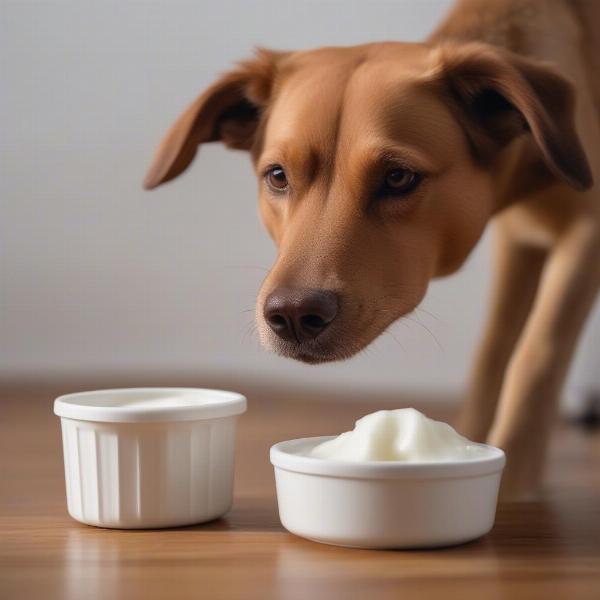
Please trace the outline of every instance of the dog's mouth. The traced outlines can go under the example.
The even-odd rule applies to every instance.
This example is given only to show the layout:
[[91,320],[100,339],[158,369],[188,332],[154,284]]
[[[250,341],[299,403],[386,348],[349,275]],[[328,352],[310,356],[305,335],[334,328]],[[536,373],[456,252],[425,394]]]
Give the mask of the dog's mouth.
[[347,323],[337,322],[323,331],[313,339],[300,341],[281,338],[272,331],[262,318],[258,318],[258,325],[259,338],[263,347],[277,355],[313,365],[322,363],[347,360],[363,350],[391,323],[376,322],[373,320],[367,324],[360,324],[354,319]]
[[[326,335],[325,332],[313,340],[302,342],[294,342],[278,339],[274,339],[270,338],[267,342],[263,341],[263,345],[267,346],[270,350],[281,356],[309,364],[317,364],[329,362],[340,361],[350,358],[362,349],[362,345],[335,342],[329,338],[334,336]],[[324,339],[319,339],[322,335]]]

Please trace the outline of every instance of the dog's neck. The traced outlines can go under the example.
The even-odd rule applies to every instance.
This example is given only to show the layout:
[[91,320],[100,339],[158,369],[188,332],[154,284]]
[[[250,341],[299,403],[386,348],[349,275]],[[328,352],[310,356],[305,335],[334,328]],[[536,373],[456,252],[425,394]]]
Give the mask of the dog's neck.
[[430,36],[427,42],[434,44],[451,41],[461,42],[478,41],[505,48],[518,53],[527,54],[532,53],[535,45],[531,29],[527,24],[535,20],[540,11],[540,3],[533,0],[458,0],[448,15]]

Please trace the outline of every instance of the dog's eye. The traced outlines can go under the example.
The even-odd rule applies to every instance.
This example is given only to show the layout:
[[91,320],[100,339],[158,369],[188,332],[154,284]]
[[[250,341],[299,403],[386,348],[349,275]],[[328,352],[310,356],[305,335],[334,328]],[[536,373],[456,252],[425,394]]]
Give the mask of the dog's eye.
[[407,194],[413,191],[419,184],[421,180],[421,176],[417,173],[408,169],[399,168],[388,171],[385,176],[383,194],[386,195],[395,195],[399,196]]
[[265,175],[265,179],[267,183],[270,187],[276,191],[284,191],[288,186],[288,181],[285,172],[282,167],[277,165],[272,167],[267,171]]

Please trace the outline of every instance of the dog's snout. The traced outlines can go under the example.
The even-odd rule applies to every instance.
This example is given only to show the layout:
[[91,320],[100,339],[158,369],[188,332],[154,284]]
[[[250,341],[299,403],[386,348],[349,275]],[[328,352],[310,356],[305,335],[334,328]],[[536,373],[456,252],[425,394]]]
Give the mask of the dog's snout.
[[281,338],[288,341],[302,342],[316,338],[336,317],[338,310],[338,299],[336,294],[330,291],[280,287],[275,290],[267,297],[264,307],[264,316],[271,329]]

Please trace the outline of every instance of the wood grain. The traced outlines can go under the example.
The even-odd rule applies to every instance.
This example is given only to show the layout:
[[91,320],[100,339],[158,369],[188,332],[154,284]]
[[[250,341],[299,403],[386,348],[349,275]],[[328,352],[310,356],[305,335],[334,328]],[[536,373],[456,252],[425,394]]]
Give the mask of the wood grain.
[[[376,408],[406,406],[415,398],[336,399],[254,386],[249,392],[249,411],[240,421],[234,508],[225,518],[205,525],[170,530],[136,531],[103,530],[78,524],[66,514],[59,421],[52,413],[52,400],[58,393],[97,385],[73,384],[1,386],[0,394],[0,599],[165,599],[172,598],[243,599],[428,598],[600,598],[600,435],[560,425],[554,439],[546,494],[541,502],[500,505],[495,530],[485,538],[457,548],[417,552],[352,550],[316,544],[288,534],[281,526],[277,514],[272,469],[268,460],[268,447],[276,441],[308,435],[335,433],[350,427],[356,418]],[[446,416],[441,410],[430,409],[430,414]]]

